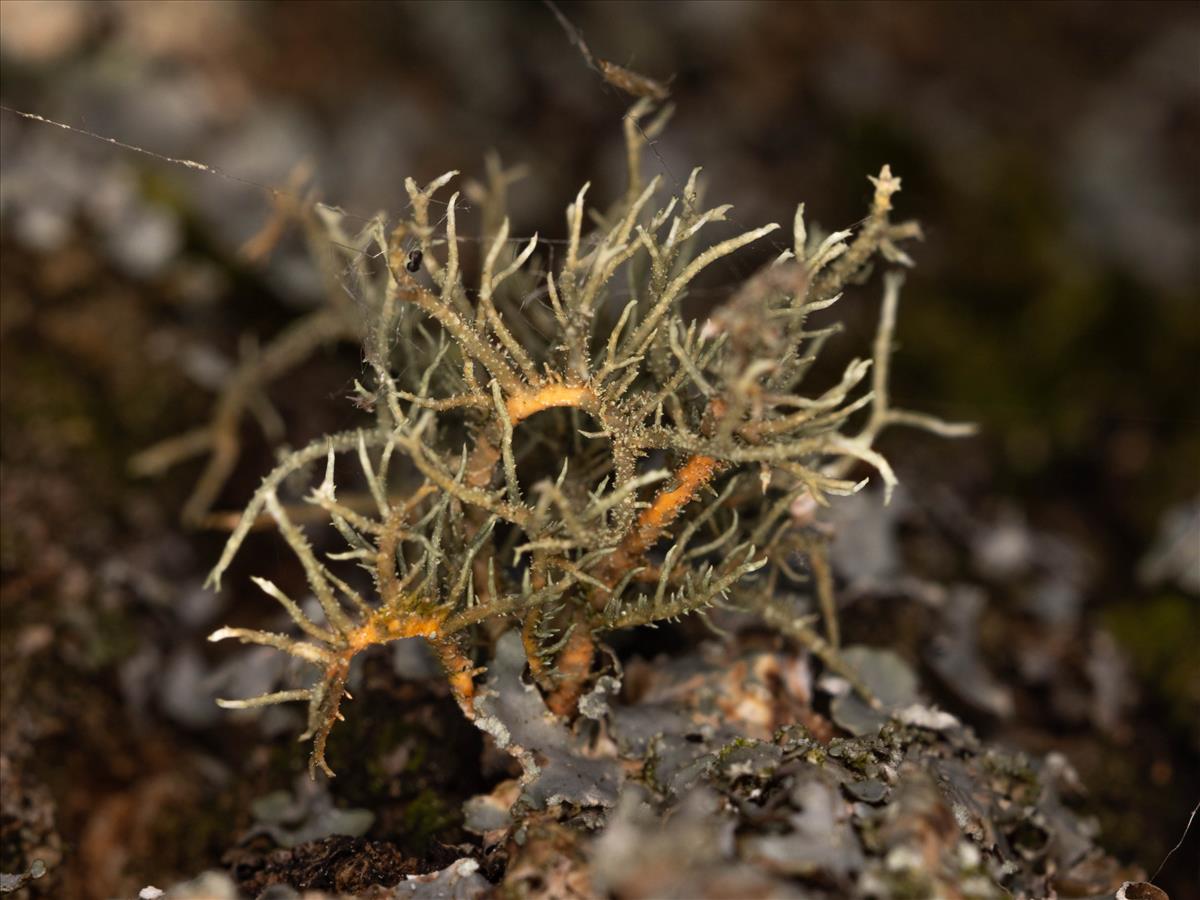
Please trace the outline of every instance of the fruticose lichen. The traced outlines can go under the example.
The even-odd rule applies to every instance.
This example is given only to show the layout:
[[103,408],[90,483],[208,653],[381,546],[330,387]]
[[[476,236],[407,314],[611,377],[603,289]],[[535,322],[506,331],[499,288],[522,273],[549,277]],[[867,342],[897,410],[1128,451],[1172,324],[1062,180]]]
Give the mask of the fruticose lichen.
[[[227,626],[210,637],[271,646],[311,664],[319,674],[310,686],[220,703],[232,709],[306,701],[313,768],[332,774],[325,760],[326,737],[340,714],[352,658],[371,646],[409,637],[424,637],[439,655],[454,695],[467,717],[476,717],[475,635],[486,622],[511,619],[519,629],[534,680],[553,714],[572,714],[592,675],[600,634],[728,605],[757,612],[855,683],[853,671],[840,660],[825,537],[814,525],[816,508],[865,484],[847,477],[860,462],[874,468],[890,492],[896,476],[873,445],[884,426],[904,423],[955,436],[969,429],[889,405],[887,369],[902,277],[893,270],[884,275],[883,304],[871,358],[854,360],[828,390],[806,393],[805,378],[834,327],[811,328],[810,315],[834,305],[880,256],[890,266],[912,265],[899,243],[920,236],[918,225],[889,218],[900,180],[885,165],[875,178],[870,212],[857,229],[809,238],[802,205],[795,210],[789,244],[702,321],[685,319],[682,304],[700,273],[779,229],[774,223],[707,244],[707,228],[728,218],[729,205],[702,206],[696,169],[676,196],[665,197],[661,179],[641,181],[641,152],[666,119],[644,98],[626,117],[629,186],[606,212],[588,208],[586,184],[567,208],[565,244],[543,269],[539,238],[514,240],[504,210],[506,180],[498,169],[482,199],[486,234],[478,273],[468,279],[458,237],[459,192],[439,201],[458,173],[448,172],[422,187],[408,180],[409,217],[389,232],[381,216],[352,237],[341,213],[317,206],[326,235],[343,256],[355,303],[311,320],[344,331],[349,309],[364,340],[365,372],[355,401],[374,415],[362,428],[326,436],[290,454],[266,477],[241,516],[209,581],[217,586],[252,526],[268,518],[293,551],[321,610],[319,617],[264,578],[254,580],[296,622],[297,636]],[[810,580],[825,629],[779,599]],[[317,551],[299,522],[334,529],[346,545],[340,552]],[[262,358],[293,361],[305,342],[294,329]],[[324,471],[306,496],[294,498],[296,478],[315,464]],[[226,415],[246,403],[226,399]],[[364,486],[360,501],[343,489]]]

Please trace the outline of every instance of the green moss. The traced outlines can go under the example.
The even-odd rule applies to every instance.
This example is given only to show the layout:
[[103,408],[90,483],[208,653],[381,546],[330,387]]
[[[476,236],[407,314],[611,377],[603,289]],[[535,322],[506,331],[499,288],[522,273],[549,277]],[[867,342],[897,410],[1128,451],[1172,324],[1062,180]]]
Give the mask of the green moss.
[[836,759],[844,765],[868,778],[876,777],[879,770],[875,755],[865,743],[859,740],[835,738],[829,742],[827,750],[828,756]]
[[140,641],[137,622],[124,612],[115,610],[97,613],[94,618],[78,627],[79,634],[85,642],[85,664],[92,669],[101,669],[127,659],[135,653]]
[[406,806],[403,813],[404,843],[406,850],[418,854],[424,853],[438,835],[457,824],[460,818],[458,811],[450,808],[434,789],[424,788]]
[[898,873],[890,880],[889,885],[891,889],[890,897],[894,900],[926,900],[931,897],[937,896],[936,886],[931,878],[923,876],[918,873],[906,871],[902,873]]
[[152,826],[151,846],[155,848],[154,857],[130,860],[130,872],[144,882],[162,878],[165,872],[174,872],[183,877],[212,866],[212,862],[230,843],[237,811],[231,793],[219,793],[216,797],[209,796],[205,802],[165,803],[160,807]]
[[724,765],[732,756],[736,750],[743,748],[752,748],[760,742],[750,738],[738,737],[728,743],[718,750],[714,761],[717,766]]
[[1168,709],[1172,722],[1181,729],[1194,731],[1197,727],[1195,710],[1200,701],[1200,662],[1195,649],[1200,645],[1200,606],[1180,594],[1165,593],[1143,601],[1126,603],[1108,610],[1104,620],[1116,638],[1128,652],[1142,684],[1146,685]]
[[646,757],[642,771],[642,778],[645,783],[658,793],[665,793],[665,787],[657,778],[656,764],[657,760],[653,750]]

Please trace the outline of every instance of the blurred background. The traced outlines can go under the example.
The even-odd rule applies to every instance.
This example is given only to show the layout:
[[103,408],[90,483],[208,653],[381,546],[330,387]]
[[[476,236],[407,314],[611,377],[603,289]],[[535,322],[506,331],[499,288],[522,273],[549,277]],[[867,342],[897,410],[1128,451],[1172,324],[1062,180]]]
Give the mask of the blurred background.
[[[888,162],[904,181],[896,209],[926,227],[902,300],[893,388],[899,404],[981,424],[981,437],[959,443],[896,433],[883,442],[906,488],[896,507],[849,509],[840,562],[844,627],[852,639],[895,646],[921,667],[936,698],[991,739],[1038,754],[1060,753],[1078,769],[1107,850],[1151,873],[1178,839],[1200,792],[1200,29],[1196,3],[740,3],[561,3],[595,54],[668,83],[676,113],[645,164],[673,185],[703,164],[710,198],[734,203],[737,224],[789,221],[797,201],[828,231],[861,219],[871,198],[867,176]],[[564,206],[586,179],[600,205],[623,190],[622,117],[630,101],[588,68],[551,11],[539,3],[97,2],[6,0],[0,7],[0,101],[162,155],[200,161],[230,177],[200,172],[0,112],[0,312],[2,424],[0,871],[21,872],[37,857],[52,869],[36,889],[55,896],[110,896],[227,863],[234,840],[269,817],[255,800],[291,786],[305,763],[284,722],[233,722],[210,703],[232,683],[272,677],[210,652],[202,637],[237,604],[259,604],[238,579],[219,597],[200,588],[222,538],[176,524],[200,464],[146,482],[128,474],[134,452],[206,421],[215,393],[254,337],[260,344],[321,298],[321,283],[298,235],[287,234],[268,258],[251,263],[240,250],[272,216],[270,186],[298,193],[307,171],[321,199],[357,217],[404,208],[404,177],[423,182],[451,168],[481,179],[488,151],[530,173],[509,191],[515,234],[562,235]],[[389,769],[335,788],[338,805],[371,809],[371,834],[417,847],[458,827],[452,798],[480,787],[382,754],[407,775],[399,788]],[[293,446],[355,418],[344,400],[361,361],[353,346],[330,346],[270,391]],[[433,688],[413,686],[381,667],[377,702],[408,704],[384,751],[455,733],[453,706]],[[272,461],[272,448],[247,424],[245,452],[218,508],[237,508]],[[840,305],[852,327],[838,345],[850,355],[874,328],[877,280]],[[693,300],[712,303],[772,253],[768,246],[731,263]],[[958,601],[936,611],[887,586],[903,576],[943,584]],[[1162,875],[1173,897],[1195,896],[1194,838]],[[286,556],[264,536],[248,554],[278,565]]]

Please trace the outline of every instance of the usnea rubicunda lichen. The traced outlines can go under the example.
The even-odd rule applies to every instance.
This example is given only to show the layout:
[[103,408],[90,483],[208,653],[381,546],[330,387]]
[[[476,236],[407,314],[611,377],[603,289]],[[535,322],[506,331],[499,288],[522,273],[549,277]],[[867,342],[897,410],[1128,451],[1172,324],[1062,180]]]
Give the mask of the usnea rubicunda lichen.
[[[917,224],[889,219],[899,181],[886,166],[872,179],[874,199],[861,227],[809,240],[802,205],[795,212],[789,248],[742,284],[704,321],[686,321],[680,308],[700,272],[778,229],[774,223],[706,244],[705,226],[724,220],[730,206],[702,207],[695,170],[678,196],[664,198],[660,179],[640,182],[641,151],[664,117],[640,128],[652,101],[641,101],[627,117],[628,191],[606,214],[587,207],[587,185],[567,208],[565,249],[556,266],[540,271],[538,238],[512,242],[503,208],[506,177],[496,166],[482,200],[486,233],[479,272],[468,284],[459,255],[458,192],[440,201],[457,173],[446,173],[422,188],[409,179],[410,218],[388,234],[379,219],[352,238],[335,211],[318,212],[333,246],[345,247],[367,366],[357,401],[375,414],[361,429],[329,435],[287,456],[265,479],[235,526],[209,581],[217,585],[253,524],[268,517],[295,554],[322,613],[311,615],[268,580],[255,580],[295,621],[297,636],[223,627],[210,637],[272,646],[316,667],[312,686],[220,703],[233,709],[305,700],[313,767],[332,774],[325,758],[326,737],[339,717],[352,658],[370,646],[409,637],[423,637],[439,655],[454,695],[467,717],[475,717],[476,651],[470,636],[491,620],[510,620],[520,631],[533,676],[554,712],[570,715],[591,675],[602,633],[730,606],[757,612],[854,681],[841,661],[823,533],[813,526],[816,508],[863,485],[846,477],[859,462],[874,468],[890,493],[895,475],[873,445],[882,428],[899,422],[954,436],[967,429],[888,404],[888,361],[901,277],[884,275],[883,306],[871,359],[854,360],[834,387],[807,395],[805,377],[833,328],[810,329],[809,314],[830,306],[876,256],[893,265],[911,265],[899,243],[920,236]],[[823,629],[776,598],[808,583],[824,619]],[[299,523],[302,516],[340,534],[341,552],[317,552]],[[316,469],[308,496],[293,498],[296,473]],[[338,486],[353,483],[367,502],[348,499]]]

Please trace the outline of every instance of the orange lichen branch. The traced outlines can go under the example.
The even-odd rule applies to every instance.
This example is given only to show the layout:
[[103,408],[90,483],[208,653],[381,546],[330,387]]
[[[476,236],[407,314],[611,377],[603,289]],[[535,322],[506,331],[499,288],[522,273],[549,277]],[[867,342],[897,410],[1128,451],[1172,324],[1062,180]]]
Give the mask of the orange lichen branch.
[[470,660],[444,630],[446,613],[405,613],[381,607],[367,617],[363,624],[346,633],[334,648],[334,658],[325,665],[322,682],[312,695],[313,710],[309,717],[315,746],[310,761],[310,773],[319,768],[330,777],[335,776],[325,760],[326,739],[334,724],[343,719],[340,710],[341,699],[350,697],[345,688],[352,659],[361,652],[372,646],[406,638],[419,637],[426,639],[438,655],[446,672],[452,692],[464,712],[473,719],[474,676],[476,671]]
[[658,539],[684,508],[717,473],[721,467],[720,460],[704,455],[694,455],[675,473],[674,486],[663,490],[656,496],[651,505],[642,512],[635,527],[624,540],[617,555],[635,559],[645,553]]
[[[504,409],[513,427],[538,412],[553,408],[575,407],[587,410],[596,408],[598,399],[593,389],[588,385],[574,385],[552,382],[517,392],[504,403]],[[498,436],[485,429],[477,438],[468,462],[466,480],[471,487],[486,487],[491,481],[501,457]]]
[[450,686],[452,694],[463,712],[470,720],[475,718],[474,702],[475,692],[474,676],[480,671],[473,664],[470,658],[453,638],[447,637],[430,638],[430,644],[438,655]]
[[422,637],[432,641],[442,638],[442,626],[445,618],[445,614],[429,614],[425,615],[396,613],[384,607],[374,611],[364,624],[345,634],[346,647],[344,652],[352,656],[372,645],[413,637]]
[[[649,507],[645,508],[617,548],[607,559],[604,568],[605,578],[610,585],[614,583],[633,567],[642,564],[645,555],[682,511],[723,467],[723,463],[713,457],[698,454],[690,457],[676,473],[671,486],[665,488],[658,493]],[[597,609],[602,607],[607,598],[597,594],[592,597],[592,606]]]
[[586,409],[594,406],[597,400],[594,390],[588,385],[572,385],[556,383],[548,383],[529,391],[519,393],[509,398],[506,404],[507,414],[514,425],[531,416],[544,410],[557,407],[577,407]]

